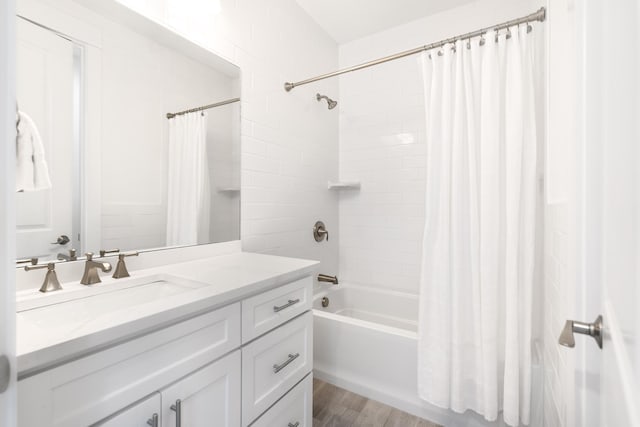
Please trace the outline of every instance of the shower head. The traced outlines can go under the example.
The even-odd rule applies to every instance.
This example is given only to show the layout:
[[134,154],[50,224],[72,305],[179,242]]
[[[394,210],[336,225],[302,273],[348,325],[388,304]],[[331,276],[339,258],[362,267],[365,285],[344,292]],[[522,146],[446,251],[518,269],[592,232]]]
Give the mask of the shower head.
[[321,99],[326,99],[328,104],[328,109],[332,109],[336,107],[337,105],[337,101],[335,101],[324,95],[317,93],[316,96],[317,101],[321,101]]

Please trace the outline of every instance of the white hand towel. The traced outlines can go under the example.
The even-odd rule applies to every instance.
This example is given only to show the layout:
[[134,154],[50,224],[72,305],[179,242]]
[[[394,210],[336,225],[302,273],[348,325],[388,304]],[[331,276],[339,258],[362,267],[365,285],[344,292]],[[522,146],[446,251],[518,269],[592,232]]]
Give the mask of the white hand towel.
[[40,134],[33,120],[25,113],[20,110],[17,141],[16,146],[16,191],[35,191],[47,189],[52,187],[45,155],[44,148]]

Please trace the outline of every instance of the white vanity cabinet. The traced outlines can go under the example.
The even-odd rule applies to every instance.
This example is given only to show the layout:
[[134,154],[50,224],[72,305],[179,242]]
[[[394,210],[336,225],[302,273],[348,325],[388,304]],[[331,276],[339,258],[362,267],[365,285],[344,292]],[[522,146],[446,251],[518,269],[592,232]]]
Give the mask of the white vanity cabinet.
[[[19,427],[65,426],[162,427],[245,427],[272,417],[303,418],[311,409],[311,395],[303,390],[303,380],[310,381],[312,366],[312,278],[308,276],[262,292],[255,293],[222,307],[152,329],[147,333],[83,356],[23,376],[19,381]],[[286,405],[282,402],[298,402],[303,406],[292,413],[291,404]],[[298,421],[300,427],[308,424],[304,421]]]

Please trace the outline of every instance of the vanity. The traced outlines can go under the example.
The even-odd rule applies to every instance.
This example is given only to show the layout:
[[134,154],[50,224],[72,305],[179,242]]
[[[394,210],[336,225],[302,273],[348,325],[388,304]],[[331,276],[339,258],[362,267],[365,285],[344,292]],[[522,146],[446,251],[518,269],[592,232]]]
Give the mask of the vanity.
[[250,426],[310,427],[312,422],[312,273],[318,263],[312,261],[239,252],[137,271],[127,279],[103,279],[102,283],[89,287],[77,284],[63,284],[65,290],[43,295],[35,291],[18,299],[19,426],[26,426]]

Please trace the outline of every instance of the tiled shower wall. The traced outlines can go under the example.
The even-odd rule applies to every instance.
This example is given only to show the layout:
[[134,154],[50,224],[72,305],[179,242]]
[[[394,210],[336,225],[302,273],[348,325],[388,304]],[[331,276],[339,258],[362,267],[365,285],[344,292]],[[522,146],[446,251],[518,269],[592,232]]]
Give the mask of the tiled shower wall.
[[338,199],[326,189],[327,182],[338,174],[338,109],[329,110],[314,99],[317,91],[335,98],[338,94],[338,81],[333,79],[298,88],[287,94],[283,88],[284,81],[299,80],[337,69],[337,44],[292,0],[221,0],[219,9],[215,1],[181,0],[119,0],[125,4],[173,28],[240,66],[242,71],[242,176],[241,233],[243,250],[321,260],[323,273],[334,274],[337,270],[337,238],[320,244],[313,240],[311,229],[316,220],[323,220],[331,233],[338,229]]
[[[360,283],[418,294],[421,248],[424,223],[424,194],[426,171],[425,123],[422,75],[419,56],[416,55],[342,76],[340,80],[340,179],[361,181],[361,191],[342,191],[340,195],[340,261],[340,276],[344,281]],[[536,10],[541,5],[531,0],[506,1],[496,0],[482,0],[408,23],[340,46],[340,68],[357,64],[528,14]]]
[[576,387],[575,360],[576,350],[562,347],[556,342],[566,319],[575,318],[577,301],[576,270],[576,236],[576,183],[577,153],[575,105],[576,93],[576,34],[574,0],[547,0],[549,19],[547,23],[549,34],[549,95],[548,112],[549,116],[547,154],[547,194],[545,206],[545,235],[544,324],[543,328],[544,344],[544,373],[545,398],[544,405],[544,427],[571,427],[585,424],[576,417],[575,391]]

